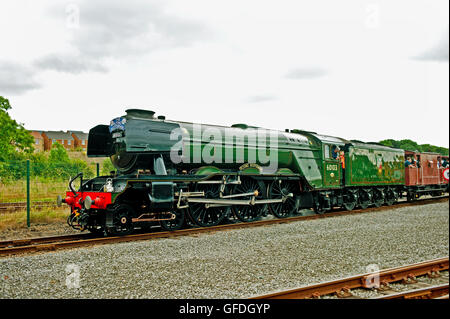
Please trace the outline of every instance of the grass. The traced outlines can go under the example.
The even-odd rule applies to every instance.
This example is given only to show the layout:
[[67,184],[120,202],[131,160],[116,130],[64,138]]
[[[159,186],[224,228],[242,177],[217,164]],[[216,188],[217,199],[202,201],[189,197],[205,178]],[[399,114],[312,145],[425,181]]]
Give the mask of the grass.
[[[30,183],[30,196],[31,202],[40,201],[49,201],[56,202],[56,198],[59,194],[64,197],[67,190],[69,180],[54,179],[39,177],[32,177]],[[27,184],[25,179],[8,182],[2,182],[0,177],[0,203],[26,202],[27,198]],[[30,215],[31,219],[31,225],[36,224],[45,224],[65,222],[69,213],[69,208],[65,205],[60,208],[44,208],[41,210],[32,210]],[[25,210],[8,213],[0,213],[0,231],[6,229],[15,229],[27,227],[27,218]],[[77,159],[85,161],[92,168],[95,173],[96,169],[96,164],[99,163],[102,169],[104,158],[88,158],[85,152],[73,151],[68,151],[69,159]],[[44,156],[48,157],[49,152],[43,152]],[[75,182],[75,187],[78,188],[79,183]]]
[[[30,225],[37,224],[64,223],[71,210],[67,207],[59,207],[57,208],[46,208],[41,210],[31,211],[30,216]],[[9,213],[4,213],[0,214],[0,231],[7,229],[12,229],[27,228],[27,215],[26,210]]]
[[[68,188],[68,181],[55,181],[35,178],[30,181],[30,193],[31,201],[55,201],[58,195],[64,196]],[[0,203],[19,202],[26,202],[27,197],[26,194],[26,180],[19,180],[6,184],[0,183]]]

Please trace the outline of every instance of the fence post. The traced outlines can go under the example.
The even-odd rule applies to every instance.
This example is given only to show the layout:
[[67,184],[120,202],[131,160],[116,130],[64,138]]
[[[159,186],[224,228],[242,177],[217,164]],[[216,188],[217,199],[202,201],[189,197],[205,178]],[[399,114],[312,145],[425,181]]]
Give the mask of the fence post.
[[99,163],[96,163],[97,173],[97,177],[101,176],[100,175],[100,172]]
[[30,227],[30,161],[31,160],[27,159],[27,227]]

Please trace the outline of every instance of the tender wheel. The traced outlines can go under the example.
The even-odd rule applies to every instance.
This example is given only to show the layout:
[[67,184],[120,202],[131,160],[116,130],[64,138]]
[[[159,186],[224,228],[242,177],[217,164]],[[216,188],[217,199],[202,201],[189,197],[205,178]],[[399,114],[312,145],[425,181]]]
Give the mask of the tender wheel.
[[398,200],[398,196],[396,191],[390,188],[389,187],[386,191],[386,205],[390,206],[392,205]]
[[344,201],[343,203],[343,207],[348,211],[349,211],[353,210],[356,206],[358,202],[358,196],[356,192],[348,190],[346,190],[343,197]]
[[372,203],[372,198],[373,196],[371,191],[369,190],[361,190],[359,194],[359,206],[361,209],[365,209],[369,207]]
[[160,221],[160,224],[163,229],[168,231],[172,231],[180,229],[184,226],[185,220],[185,210],[183,209],[177,209],[171,212],[175,214],[175,219],[171,220],[166,220]]
[[[226,206],[211,207],[207,207],[204,203],[191,203],[189,211],[190,217],[195,224],[202,227],[208,227],[218,225],[227,215],[230,208]],[[205,198],[212,199],[220,199],[220,185],[216,184],[197,184],[194,191],[203,191],[205,194]]]
[[385,195],[383,190],[379,189],[374,189],[373,192],[373,202],[375,207],[379,207],[383,205],[385,202]]
[[298,204],[293,195],[295,191],[295,186],[293,183],[289,183],[288,181],[277,180],[270,183],[268,190],[268,199],[280,199],[285,198],[284,202],[280,203],[275,203],[269,204],[269,208],[272,214],[279,218],[285,218],[291,215],[296,212],[298,208]]
[[[232,210],[234,214],[240,221],[245,222],[251,222],[257,220],[262,215],[266,212],[268,204],[257,204],[255,205],[236,205],[232,206]],[[265,192],[265,188],[264,184],[253,179],[249,177],[243,177],[241,180],[241,184],[235,186],[233,190],[233,194],[238,194],[258,192],[258,194],[255,199],[259,200],[263,199],[263,195]],[[238,198],[242,200],[247,200],[252,199],[253,196],[244,196]]]
[[134,226],[132,222],[132,218],[134,215],[134,209],[130,206],[126,204],[118,204],[113,210],[113,223],[114,227],[110,228],[107,228],[107,234],[115,236],[120,236],[129,234],[134,231]]

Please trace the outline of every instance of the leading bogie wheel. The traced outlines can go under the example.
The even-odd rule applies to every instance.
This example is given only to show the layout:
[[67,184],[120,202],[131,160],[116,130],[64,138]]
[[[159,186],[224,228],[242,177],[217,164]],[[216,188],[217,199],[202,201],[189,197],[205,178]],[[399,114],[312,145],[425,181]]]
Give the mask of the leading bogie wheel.
[[113,227],[105,229],[109,235],[118,236],[127,235],[133,232],[134,226],[132,222],[132,218],[134,215],[134,209],[130,205],[124,204],[117,204],[113,209]]

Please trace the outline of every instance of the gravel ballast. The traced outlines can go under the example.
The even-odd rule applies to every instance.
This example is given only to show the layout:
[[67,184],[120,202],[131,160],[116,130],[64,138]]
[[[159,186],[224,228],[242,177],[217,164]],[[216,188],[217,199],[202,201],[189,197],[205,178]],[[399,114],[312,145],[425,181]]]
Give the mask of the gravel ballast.
[[[384,269],[447,256],[449,249],[449,204],[447,202],[420,206],[413,206],[377,212],[336,217],[184,237],[106,245],[33,255],[4,258],[0,258],[0,298],[243,298],[345,277],[368,272],[369,265]],[[79,268],[79,288],[77,288],[76,272]]]

